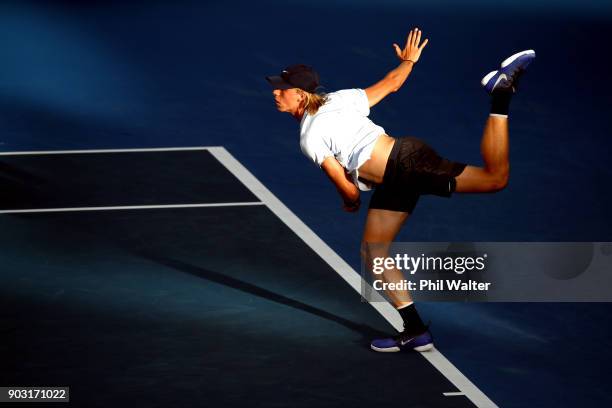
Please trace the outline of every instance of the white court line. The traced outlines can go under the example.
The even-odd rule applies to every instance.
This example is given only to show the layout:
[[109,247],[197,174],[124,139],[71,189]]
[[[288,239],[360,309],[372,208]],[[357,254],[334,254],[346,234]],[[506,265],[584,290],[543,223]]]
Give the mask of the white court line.
[[250,206],[265,205],[265,203],[259,202],[230,202],[226,203],[216,203],[194,204],[182,204],[160,205],[121,206],[84,207],[53,208],[33,209],[1,210],[0,214],[11,214],[34,213],[74,212],[93,211],[133,210],[154,209],[183,208],[223,207],[230,206]]
[[[355,271],[305,224],[288,208],[277,198],[252,174],[223,147],[208,147],[209,151],[248,188],[264,203],[311,248],[326,262],[356,291],[361,294],[363,282],[361,276]],[[420,353],[457,388],[478,407],[485,408],[494,408],[498,406],[493,402],[467,378],[445,357],[435,347],[433,351]],[[400,331],[404,327],[401,318],[395,309],[388,302],[370,302],[371,306],[375,308],[396,330]]]
[[102,153],[127,153],[150,152],[180,151],[198,151],[208,150],[208,147],[168,147],[164,148],[145,148],[123,149],[100,149],[78,150],[60,150],[42,151],[0,152],[0,156],[36,155],[45,155],[68,154],[79,154]]
[[[231,203],[182,204],[164,205],[117,206],[81,207],[27,209],[0,210],[0,214],[40,213],[63,212],[98,211],[127,210],[157,209],[174,208],[192,208],[211,207],[234,206],[264,205],[264,203],[258,202],[234,202]],[[209,148],[200,146],[198,147],[176,147],[154,148],[114,149],[63,150],[0,152],[0,156],[48,155],[75,154],[108,153],[128,153],[151,152],[186,151],[205,151]]]
[[462,392],[444,392],[443,395],[446,396],[463,396],[466,395]]

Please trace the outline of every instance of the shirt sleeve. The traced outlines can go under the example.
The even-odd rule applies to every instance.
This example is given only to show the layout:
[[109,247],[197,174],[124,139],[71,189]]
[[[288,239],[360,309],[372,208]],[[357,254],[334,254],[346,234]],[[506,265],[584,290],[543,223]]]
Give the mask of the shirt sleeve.
[[321,136],[313,134],[301,142],[301,148],[304,154],[312,160],[316,164],[320,167],[325,159],[328,157],[333,157],[334,155],[330,148]]
[[363,116],[368,116],[370,112],[369,103],[366,93],[364,89],[355,88],[353,89],[348,89],[342,90],[337,92],[341,97],[343,101],[343,105],[347,108],[355,111],[359,114]]

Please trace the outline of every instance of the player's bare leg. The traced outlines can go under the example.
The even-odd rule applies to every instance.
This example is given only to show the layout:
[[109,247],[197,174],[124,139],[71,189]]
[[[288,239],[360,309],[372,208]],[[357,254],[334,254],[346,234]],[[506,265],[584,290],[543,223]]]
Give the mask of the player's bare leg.
[[508,118],[500,116],[489,116],[486,122],[481,143],[481,152],[484,163],[484,167],[477,167],[468,165],[460,175],[456,177],[456,192],[465,193],[476,193],[495,192],[505,188],[508,182],[510,168],[509,157],[509,141]]
[[495,192],[505,188],[508,182],[510,168],[509,159],[509,145],[508,114],[510,101],[517,88],[519,78],[526,68],[535,58],[535,52],[531,50],[526,50],[513,55],[502,62],[501,68],[486,75],[480,82],[491,95],[491,113],[485,124],[481,145],[481,152],[485,167],[467,166],[461,174],[455,178],[456,182],[456,192],[467,193],[476,193]]

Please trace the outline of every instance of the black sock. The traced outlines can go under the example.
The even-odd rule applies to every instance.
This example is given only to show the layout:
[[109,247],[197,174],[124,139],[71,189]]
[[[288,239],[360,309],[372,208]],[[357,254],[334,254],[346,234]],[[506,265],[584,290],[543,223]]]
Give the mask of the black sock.
[[427,330],[427,328],[422,321],[413,302],[413,304],[398,310],[403,320],[404,324],[404,329],[409,332],[415,334],[421,334]]
[[508,115],[510,102],[512,97],[513,93],[507,90],[498,90],[492,92],[491,103],[491,113],[501,115]]

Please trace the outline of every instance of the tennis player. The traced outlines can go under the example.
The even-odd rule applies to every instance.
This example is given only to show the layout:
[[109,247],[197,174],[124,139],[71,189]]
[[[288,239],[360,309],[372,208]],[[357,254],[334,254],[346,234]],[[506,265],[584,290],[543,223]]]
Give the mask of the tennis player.
[[[291,114],[300,124],[300,144],[302,152],[325,172],[340,194],[344,210],[355,213],[360,207],[360,192],[375,188],[369,204],[362,242],[362,255],[368,266],[375,257],[385,256],[390,245],[414,209],[420,196],[426,194],[449,197],[454,193],[487,193],[500,191],[507,186],[509,175],[509,145],[508,116],[511,99],[517,89],[519,77],[536,56],[533,50],[519,52],[503,61],[500,68],[489,73],[480,81],[491,97],[491,111],[485,123],[481,144],[483,166],[468,165],[443,158],[424,142],[413,137],[393,138],[368,118],[370,109],[388,95],[400,89],[418,62],[429,39],[421,40],[422,32],[417,27],[409,33],[404,47],[393,44],[399,65],[378,82],[365,89],[346,89],[327,94],[319,93],[320,77],[313,68],[302,64],[289,66],[277,76],[265,77],[272,87],[277,110]],[[371,341],[371,349],[382,352],[392,352],[408,349],[426,351],[433,347],[432,336],[418,314],[409,292],[404,289],[386,292],[404,321],[404,330],[397,335]],[[382,275],[385,281],[396,282],[403,277],[396,268],[390,268]]]

